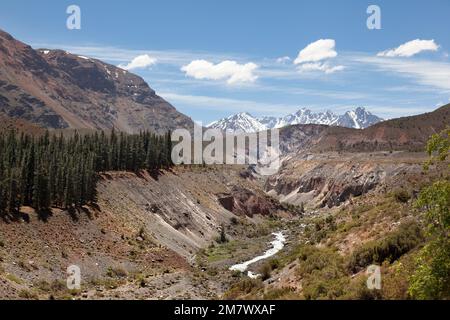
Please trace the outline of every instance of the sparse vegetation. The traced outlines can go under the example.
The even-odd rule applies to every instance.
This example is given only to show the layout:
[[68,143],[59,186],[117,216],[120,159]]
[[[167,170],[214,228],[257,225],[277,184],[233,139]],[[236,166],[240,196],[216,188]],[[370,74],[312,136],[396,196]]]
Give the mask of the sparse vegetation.
[[386,235],[386,236],[379,240],[369,242],[356,249],[351,256],[347,267],[353,272],[357,272],[371,264],[380,264],[385,261],[392,262],[396,260],[404,254],[408,252],[423,242],[424,238],[420,226],[414,221],[403,224],[395,231]]
[[239,224],[239,220],[235,217],[231,217],[230,219],[230,223],[233,225],[237,225]]
[[261,267],[260,269],[261,279],[264,281],[270,278],[271,277],[272,269],[271,265],[268,263],[264,263]]
[[237,297],[241,297],[247,295],[248,295],[263,287],[262,281],[259,279],[253,279],[247,278],[241,281],[232,286],[232,288],[225,294],[224,298],[227,299],[236,299]]
[[411,197],[410,193],[406,190],[402,188],[394,190],[393,195],[396,200],[401,203],[407,203],[411,198]]
[[23,289],[19,291],[19,296],[21,299],[32,300],[38,300],[38,298],[37,294],[31,291],[26,289]]
[[128,273],[126,270],[120,267],[109,267],[106,273],[107,276],[111,278],[123,278],[127,277]]
[[9,280],[17,284],[23,284],[23,281],[19,278],[16,276],[12,274],[8,274],[7,273],[6,278]]
[[225,225],[221,225],[220,232],[220,234],[218,238],[217,237],[217,242],[220,244],[227,243],[229,241],[226,234],[226,230]]

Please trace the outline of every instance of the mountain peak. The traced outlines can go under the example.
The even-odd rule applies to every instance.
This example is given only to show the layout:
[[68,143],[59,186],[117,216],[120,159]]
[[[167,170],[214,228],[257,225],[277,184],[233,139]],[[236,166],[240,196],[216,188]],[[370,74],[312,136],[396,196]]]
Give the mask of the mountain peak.
[[314,112],[307,108],[303,107],[296,112],[279,118],[275,117],[267,116],[257,118],[246,112],[242,112],[214,122],[207,127],[223,130],[229,132],[243,131],[249,133],[276,128],[280,128],[291,125],[302,124],[320,124],[332,126],[339,126],[358,129],[366,128],[383,120],[369,112],[363,107],[359,107],[354,110],[348,111],[341,115],[337,115],[329,110],[322,112]]
[[224,131],[233,133],[238,132],[255,132],[260,131],[267,130],[267,127],[249,113],[247,112],[240,112],[242,113],[235,114],[228,117],[212,123],[208,125],[209,128],[218,129]]
[[99,60],[55,49],[35,49],[15,39],[0,29],[0,112],[11,118],[20,118],[46,128],[102,129],[106,130],[114,128],[128,132],[138,132],[142,130],[150,130],[161,132],[182,127],[189,128],[193,125],[192,120],[177,111],[173,106],[157,95],[141,77]]
[[241,112],[239,113],[233,116],[249,117],[252,117],[253,119],[253,117],[250,113],[246,112]]

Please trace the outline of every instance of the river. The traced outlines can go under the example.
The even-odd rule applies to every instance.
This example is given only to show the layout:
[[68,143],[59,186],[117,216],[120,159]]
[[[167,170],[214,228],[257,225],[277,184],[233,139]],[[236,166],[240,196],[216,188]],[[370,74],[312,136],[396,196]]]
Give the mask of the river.
[[[275,238],[271,243],[272,248],[268,250],[263,254],[245,262],[231,266],[229,270],[233,271],[237,271],[244,272],[248,269],[249,266],[259,261],[264,260],[273,256],[283,249],[286,241],[286,237],[284,236],[282,232],[272,233]],[[252,272],[248,271],[247,275],[251,278],[256,278],[260,276]]]

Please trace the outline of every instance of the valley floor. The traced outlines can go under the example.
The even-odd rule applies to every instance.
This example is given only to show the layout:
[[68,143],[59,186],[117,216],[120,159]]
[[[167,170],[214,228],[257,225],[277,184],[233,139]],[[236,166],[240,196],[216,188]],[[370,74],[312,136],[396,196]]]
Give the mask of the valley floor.
[[[421,163],[426,157],[422,154],[387,154],[364,156],[359,154],[350,161],[351,154],[336,160],[333,155],[317,154],[283,168],[280,177],[277,181],[286,185],[279,186],[248,174],[244,167],[226,167],[180,166],[171,171],[135,174],[127,172],[104,173],[98,187],[97,205],[70,212],[55,209],[46,216],[38,215],[30,208],[23,208],[16,221],[0,222],[0,298],[5,299],[197,299],[279,299],[364,299],[373,298],[398,299],[407,298],[408,273],[413,269],[415,253],[424,244],[423,227],[412,206],[414,197],[423,185],[433,178],[421,173]],[[358,184],[362,176],[379,175],[375,185],[358,195],[351,194],[335,206],[299,206],[304,196],[301,188],[288,182],[309,180],[311,172],[329,179],[328,183],[314,185],[312,190],[303,190],[315,204],[334,194],[324,191],[332,189],[331,176],[335,185],[341,177],[331,174],[333,167],[351,166],[343,180],[347,184]],[[407,239],[402,252],[381,261],[385,281],[382,292],[368,292],[365,287],[367,261],[360,261],[361,253],[379,245],[383,241],[395,241],[400,238]],[[287,238],[286,246],[277,255],[251,265],[248,269],[263,276],[252,280],[239,272],[228,271],[231,266],[262,254],[268,249],[276,231],[283,231]],[[70,264],[81,267],[81,290],[68,290],[66,286],[67,268]],[[280,204],[276,198],[292,200],[290,204]],[[399,196],[400,188],[408,193],[406,199]],[[229,209],[229,198],[234,205]],[[333,191],[347,192],[342,188]]]
[[[98,200],[96,205],[69,212],[56,209],[44,216],[27,207],[22,208],[20,216],[16,216],[14,221],[0,222],[0,298],[5,299],[27,298],[86,299],[206,299],[219,298],[233,280],[231,273],[224,277],[219,270],[239,261],[254,256],[265,249],[273,227],[270,218],[256,216],[252,218],[244,216],[237,217],[225,209],[218,201],[219,197],[228,194],[232,186],[238,185],[263,196],[262,182],[240,178],[241,168],[222,168],[180,167],[167,172],[133,174],[126,172],[104,173],[98,187]],[[220,234],[221,226],[226,226],[227,240],[226,249],[219,251],[204,264],[197,253],[212,250]],[[67,268],[72,265],[80,266],[82,279],[81,290],[66,290]]]

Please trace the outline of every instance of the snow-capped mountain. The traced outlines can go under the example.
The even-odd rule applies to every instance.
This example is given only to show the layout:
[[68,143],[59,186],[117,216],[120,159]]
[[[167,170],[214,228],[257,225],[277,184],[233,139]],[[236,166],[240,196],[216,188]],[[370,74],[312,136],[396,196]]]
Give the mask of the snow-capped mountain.
[[339,117],[338,126],[354,128],[359,129],[363,129],[368,127],[379,122],[383,121],[383,119],[369,112],[363,108],[360,107],[355,110],[347,112],[343,115]]
[[334,126],[339,126],[358,129],[363,129],[382,121],[383,119],[371,113],[364,108],[358,107],[356,110],[348,111],[342,115],[337,115],[331,111],[321,112],[313,112],[309,109],[303,108],[295,113],[280,118],[267,116],[258,118],[253,116],[248,113],[240,113],[211,123],[208,127],[218,129],[229,132],[233,132],[242,131],[247,133],[254,132],[276,128],[280,128],[291,125],[300,124],[320,124]]
[[330,111],[315,113],[308,109],[303,108],[296,112],[297,113],[290,114],[282,118],[277,119],[276,125],[272,127],[268,127],[268,129],[273,128],[279,128],[284,127],[289,125],[302,124],[314,124],[335,125],[339,121],[339,117]]
[[208,128],[220,129],[220,130],[233,133],[238,132],[245,132],[245,133],[262,131],[268,128],[263,124],[256,118],[246,112],[241,113],[237,114],[231,116],[212,123],[208,125]]

